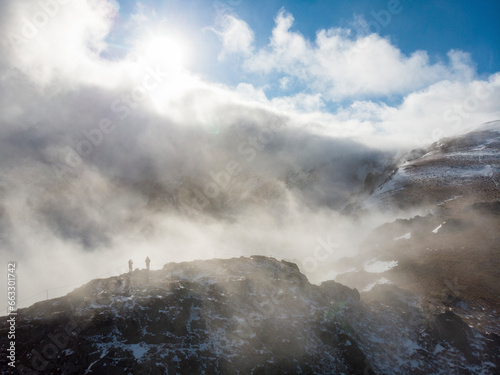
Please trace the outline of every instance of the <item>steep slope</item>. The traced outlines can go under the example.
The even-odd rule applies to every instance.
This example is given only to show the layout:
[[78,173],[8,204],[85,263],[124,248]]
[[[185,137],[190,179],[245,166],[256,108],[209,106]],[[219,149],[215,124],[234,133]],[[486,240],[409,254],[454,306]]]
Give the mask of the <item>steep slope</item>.
[[500,277],[500,226],[499,203],[482,202],[459,208],[446,208],[436,209],[433,214],[387,223],[378,228],[365,240],[356,256],[343,259],[331,267],[339,274],[334,279],[348,286],[358,288],[363,298],[373,286],[382,283],[393,284],[421,295],[426,303],[437,308],[452,310],[459,315],[470,325],[484,332],[494,332],[500,335],[500,287],[498,281]]
[[453,311],[470,325],[485,333],[500,333],[500,283],[500,122],[496,121],[461,136],[442,139],[426,150],[414,151],[401,160],[400,165],[391,171],[369,196],[362,197],[348,209],[355,213],[370,210],[400,211],[409,219],[399,219],[376,228],[364,241],[355,256],[344,258],[329,268],[337,273],[336,281],[359,289],[363,300],[370,300],[372,287],[382,284],[393,284],[421,295],[423,303],[431,309]]
[[371,193],[368,197],[362,197],[357,203],[349,205],[349,210],[355,211],[371,209],[393,210],[428,205],[435,205],[446,201],[467,199],[477,201],[492,201],[500,198],[500,120],[469,133],[454,137],[442,139],[424,150],[414,150],[401,159],[398,165],[386,172],[386,175],[379,177],[382,181]]
[[[18,370],[22,373],[65,374],[284,374],[403,374],[449,374],[451,369],[460,374],[493,374],[500,364],[498,354],[498,337],[484,334],[467,326],[459,317],[450,312],[434,312],[424,309],[416,296],[395,287],[382,287],[369,304],[360,302],[358,292],[329,280],[318,286],[310,284],[295,264],[264,257],[255,257],[167,264],[162,271],[137,271],[108,279],[94,280],[64,297],[39,303],[19,311],[17,333]],[[4,319],[0,326],[0,347],[6,349],[6,334],[8,327]],[[0,357],[0,369],[7,369],[5,357]]]

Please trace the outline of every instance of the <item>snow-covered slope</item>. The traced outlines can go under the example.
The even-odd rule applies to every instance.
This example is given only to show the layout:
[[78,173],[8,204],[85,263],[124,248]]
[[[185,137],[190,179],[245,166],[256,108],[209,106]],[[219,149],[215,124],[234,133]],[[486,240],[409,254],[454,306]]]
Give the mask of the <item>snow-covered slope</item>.
[[359,210],[378,208],[384,209],[405,208],[425,204],[438,204],[443,202],[457,199],[475,197],[476,200],[489,201],[500,198],[500,121],[495,121],[464,135],[442,139],[432,145],[426,150],[420,152],[421,156],[414,157],[420,153],[414,151],[407,156],[385,179],[380,185],[376,187],[371,195],[360,200],[355,207]]

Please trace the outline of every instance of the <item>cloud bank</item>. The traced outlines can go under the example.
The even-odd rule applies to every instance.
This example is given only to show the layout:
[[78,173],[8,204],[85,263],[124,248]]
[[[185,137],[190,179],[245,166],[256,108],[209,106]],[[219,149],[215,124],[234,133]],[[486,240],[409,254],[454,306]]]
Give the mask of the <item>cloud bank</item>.
[[[268,83],[262,86],[249,79],[234,86],[219,83],[168,62],[168,50],[156,60],[143,55],[142,35],[135,35],[129,51],[121,59],[106,59],[107,39],[119,15],[118,3],[110,1],[2,1],[0,19],[6,38],[0,39],[0,233],[2,261],[18,260],[20,299],[43,290],[112,272],[125,272],[128,259],[133,257],[137,266],[148,254],[158,269],[167,261],[260,254],[302,261],[327,237],[337,244],[334,259],[354,250],[363,233],[384,220],[378,216],[349,221],[338,213],[352,193],[361,191],[367,173],[382,170],[396,151],[405,151],[476,124],[499,118],[500,74],[478,77],[466,52],[450,50],[447,60],[432,63],[424,50],[405,56],[397,47],[375,33],[353,37],[351,29],[318,30],[315,42],[292,30],[293,16],[283,10],[277,15],[269,46],[256,46],[253,28],[235,15],[223,15],[212,28],[221,40],[220,63],[237,56],[245,77],[265,76]],[[399,94],[399,104],[391,105],[386,99]]]

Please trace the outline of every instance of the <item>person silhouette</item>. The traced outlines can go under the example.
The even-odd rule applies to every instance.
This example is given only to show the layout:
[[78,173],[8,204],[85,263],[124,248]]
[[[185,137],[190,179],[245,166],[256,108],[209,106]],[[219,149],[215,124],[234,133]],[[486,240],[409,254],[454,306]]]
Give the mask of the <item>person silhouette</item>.
[[151,262],[149,257],[148,256],[145,260],[146,264],[146,268],[149,272],[150,268],[150,262]]
[[133,261],[130,259],[128,262],[129,268],[129,272],[132,272],[133,265]]

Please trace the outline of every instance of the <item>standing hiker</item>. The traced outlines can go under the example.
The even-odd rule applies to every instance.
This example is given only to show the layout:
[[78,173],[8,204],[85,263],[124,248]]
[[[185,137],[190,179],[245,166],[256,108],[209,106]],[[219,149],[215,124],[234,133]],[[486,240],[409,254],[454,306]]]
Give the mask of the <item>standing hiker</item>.
[[129,273],[132,272],[133,265],[133,261],[131,259],[128,261],[129,269]]
[[149,272],[150,268],[150,262],[151,262],[149,257],[147,257],[145,261],[146,263],[146,268]]

